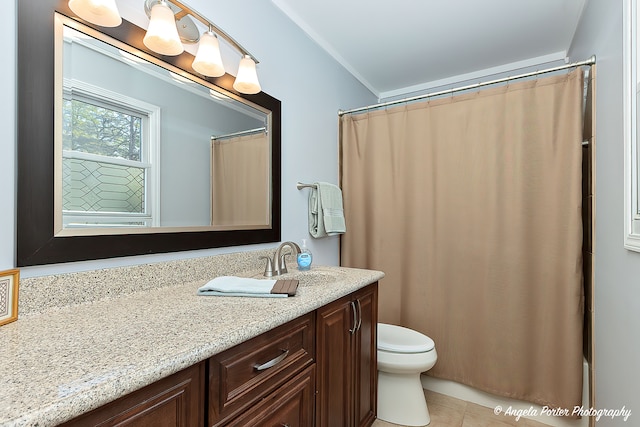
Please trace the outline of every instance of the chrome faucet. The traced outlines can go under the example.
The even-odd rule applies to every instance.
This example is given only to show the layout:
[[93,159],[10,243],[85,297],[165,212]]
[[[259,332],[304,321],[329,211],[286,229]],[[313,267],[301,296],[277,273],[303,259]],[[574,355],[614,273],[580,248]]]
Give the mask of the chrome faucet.
[[289,247],[294,253],[294,255],[301,253],[301,249],[295,242],[288,241],[280,244],[280,245],[276,250],[272,259],[266,256],[258,257],[261,259],[266,259],[267,261],[264,274],[265,277],[269,277],[276,276],[287,273],[286,260],[287,255],[291,254],[291,251],[283,253],[282,252],[285,247]]

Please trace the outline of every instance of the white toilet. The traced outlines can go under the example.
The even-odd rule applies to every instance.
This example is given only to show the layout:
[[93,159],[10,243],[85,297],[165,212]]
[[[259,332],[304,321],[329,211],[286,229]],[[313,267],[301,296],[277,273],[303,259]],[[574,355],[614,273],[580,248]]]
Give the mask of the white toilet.
[[436,362],[437,356],[434,341],[429,337],[411,329],[400,326],[378,323],[377,328],[378,335],[377,346],[378,389],[377,410],[377,417],[385,421],[405,426],[426,426],[431,422],[420,378],[420,374],[432,368]]

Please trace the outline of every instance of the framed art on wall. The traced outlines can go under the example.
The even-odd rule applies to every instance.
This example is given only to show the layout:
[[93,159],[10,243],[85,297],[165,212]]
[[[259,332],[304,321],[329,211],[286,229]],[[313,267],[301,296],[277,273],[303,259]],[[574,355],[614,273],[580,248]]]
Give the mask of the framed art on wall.
[[0,326],[17,320],[18,316],[18,299],[19,277],[19,269],[10,269],[12,270],[0,271]]

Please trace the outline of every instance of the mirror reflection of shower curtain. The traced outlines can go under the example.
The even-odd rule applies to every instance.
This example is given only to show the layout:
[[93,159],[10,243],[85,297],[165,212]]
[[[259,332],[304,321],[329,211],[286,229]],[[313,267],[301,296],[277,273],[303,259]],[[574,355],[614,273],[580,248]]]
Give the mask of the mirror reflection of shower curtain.
[[260,133],[212,141],[212,166],[211,171],[212,181],[211,186],[212,190],[211,225],[216,226],[228,226],[241,227],[247,225],[270,225],[269,211],[270,203],[270,190],[269,167],[270,160],[268,135],[264,132]]
[[510,84],[478,92],[341,117],[341,181],[348,232],[341,239],[341,265],[382,270],[386,275],[380,284],[380,321],[413,328],[434,338],[439,360],[427,374],[463,383],[491,393],[554,407],[571,408],[582,403],[582,336],[584,301],[582,286],[582,224],[581,213],[582,69],[569,74]]

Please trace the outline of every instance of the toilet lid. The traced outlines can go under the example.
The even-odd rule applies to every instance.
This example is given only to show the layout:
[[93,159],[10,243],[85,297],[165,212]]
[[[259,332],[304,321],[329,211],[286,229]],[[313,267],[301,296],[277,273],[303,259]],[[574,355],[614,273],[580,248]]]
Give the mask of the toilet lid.
[[398,353],[420,353],[429,351],[434,349],[435,345],[434,341],[427,336],[411,329],[395,325],[380,323],[377,325],[378,337],[378,349]]

